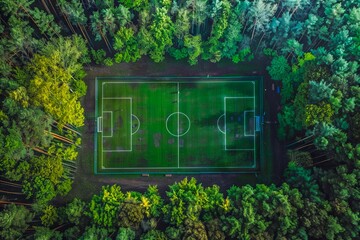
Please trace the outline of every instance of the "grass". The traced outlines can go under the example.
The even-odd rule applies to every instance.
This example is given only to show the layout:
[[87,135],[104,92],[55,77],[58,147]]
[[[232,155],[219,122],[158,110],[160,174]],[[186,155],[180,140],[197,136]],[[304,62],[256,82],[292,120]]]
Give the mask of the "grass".
[[[116,174],[121,173],[138,173],[143,172],[166,173],[242,172],[259,170],[260,155],[260,133],[253,137],[244,137],[244,126],[246,120],[249,127],[254,117],[244,116],[245,111],[253,111],[255,105],[255,114],[260,116],[262,103],[259,99],[260,85],[260,78],[256,77],[203,79],[199,78],[184,79],[154,78],[149,79],[127,78],[122,79],[105,77],[97,79],[97,92],[96,117],[102,117],[102,131],[97,134],[96,143],[96,155],[95,172]],[[243,148],[256,150],[226,150],[227,149],[243,149]]]

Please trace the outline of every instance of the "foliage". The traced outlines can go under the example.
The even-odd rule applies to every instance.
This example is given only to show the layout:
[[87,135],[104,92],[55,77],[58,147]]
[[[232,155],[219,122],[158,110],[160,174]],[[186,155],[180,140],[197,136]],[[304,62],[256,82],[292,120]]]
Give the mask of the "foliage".
[[11,205],[6,205],[0,213],[0,235],[2,239],[6,240],[17,239],[21,237],[25,232],[33,218],[35,215],[23,206],[17,206],[14,204],[9,204]]
[[119,227],[118,233],[116,237],[116,240],[135,240],[135,232],[130,228],[125,228],[121,227],[120,229]]
[[284,79],[287,74],[289,74],[290,70],[290,66],[289,66],[287,61],[285,57],[281,56],[277,56],[272,59],[271,64],[267,69],[268,70],[270,75],[273,80],[280,80]]
[[[20,0],[2,0],[0,4],[0,54],[0,163],[1,179],[5,178],[21,185],[26,198],[35,201],[32,206],[43,225],[38,221],[31,222],[35,215],[29,210],[19,205],[5,205],[0,214],[0,239],[21,239],[29,224],[33,225],[35,239],[104,239],[115,238],[117,226],[128,226],[132,228],[120,228],[117,232],[117,239],[166,239],[325,239],[356,239],[359,231],[359,138],[359,103],[360,9],[356,0],[342,1],[290,1],[257,0],[253,1],[201,0],[168,1],[129,0],[81,1],[70,0],[46,1]],[[105,186],[99,195],[94,195],[90,203],[75,199],[65,207],[60,209],[48,204],[56,195],[65,195],[70,191],[72,182],[66,161],[75,161],[80,140],[65,129],[72,125],[78,127],[84,125],[84,114],[80,102],[86,91],[84,64],[90,63],[88,46],[93,63],[111,66],[114,62],[136,62],[143,55],[147,55],[156,62],[163,61],[168,53],[176,59],[187,58],[190,65],[196,65],[199,57],[216,63],[225,57],[237,63],[254,59],[265,62],[271,61],[267,69],[272,80],[281,81],[281,109],[278,115],[280,137],[289,140],[309,134],[315,136],[309,143],[309,152],[291,151],[290,162],[285,172],[286,184],[231,187],[226,198],[216,185],[205,188],[194,179],[181,181],[170,186],[165,198],[161,197],[156,187],[150,186],[145,193],[130,192],[123,194],[118,186]],[[323,161],[312,160],[310,152],[325,150],[329,158]],[[12,201],[22,205],[13,195],[1,196],[3,202]],[[54,230],[62,222],[71,223],[68,229]],[[156,228],[158,221],[165,231],[166,236]]]
[[29,69],[35,73],[30,82],[28,91],[34,105],[43,107],[45,111],[61,124],[72,124],[76,126],[82,126],[84,121],[83,108],[77,98],[81,97],[71,93],[70,83],[71,83],[71,74],[63,68],[60,63],[62,58],[58,52],[54,52],[52,56],[48,57],[39,55],[36,55],[29,66]]
[[167,240],[167,238],[163,232],[158,230],[150,230],[150,231],[146,233],[146,234],[141,237],[142,240]]
[[305,167],[298,166],[293,162],[289,162],[289,164],[284,174],[287,183],[292,187],[297,189],[302,193],[303,197],[305,197],[310,199],[314,202],[319,203],[320,201],[320,196],[319,187],[318,185],[313,178],[311,172],[312,171],[304,168]]
[[186,178],[180,182],[169,186],[170,190],[166,192],[167,195],[170,201],[163,209],[165,216],[165,220],[170,223],[178,226],[184,223],[185,219],[196,221],[199,217],[203,206],[206,206],[208,201],[206,193],[201,185],[196,183],[196,179],[192,178],[189,180]]
[[78,225],[80,222],[81,217],[84,215],[86,203],[81,200],[77,198],[74,198],[65,208],[65,214],[69,222]]
[[47,205],[43,211],[43,215],[41,217],[41,221],[44,226],[49,227],[53,225],[58,221],[58,217],[57,210],[54,206],[50,205]]
[[115,54],[115,62],[119,63],[122,62],[136,62],[141,56],[139,48],[137,39],[136,38],[134,30],[132,28],[120,27],[114,37],[114,49],[119,51],[119,52]]
[[331,105],[323,102],[322,101],[319,105],[311,104],[306,105],[305,108],[305,124],[306,126],[310,126],[314,125],[319,122],[330,123],[332,115],[334,114],[334,111],[331,109]]
[[89,205],[89,212],[88,214],[91,218],[94,223],[100,226],[106,227],[110,228],[114,226],[117,216],[119,208],[125,197],[121,190],[120,186],[115,185],[111,186],[106,186],[102,187],[102,190],[99,195],[94,195]]

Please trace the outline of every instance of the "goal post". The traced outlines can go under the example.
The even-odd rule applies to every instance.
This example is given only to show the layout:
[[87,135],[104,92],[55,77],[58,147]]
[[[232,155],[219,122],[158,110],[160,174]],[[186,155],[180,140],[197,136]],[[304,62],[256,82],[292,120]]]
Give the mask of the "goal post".
[[97,118],[97,132],[99,132],[99,133],[103,131],[102,120],[102,116],[101,116]]

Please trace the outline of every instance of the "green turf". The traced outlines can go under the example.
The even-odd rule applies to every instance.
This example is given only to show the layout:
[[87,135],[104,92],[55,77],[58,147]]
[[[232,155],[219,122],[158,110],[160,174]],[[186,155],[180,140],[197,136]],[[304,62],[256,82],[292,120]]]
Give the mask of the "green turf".
[[96,105],[97,127],[95,137],[95,173],[113,174],[122,173],[178,173],[231,172],[256,171],[259,167],[262,134],[255,132],[255,115],[262,114],[262,104],[259,97],[263,80],[259,77],[235,77],[231,78],[96,78]]

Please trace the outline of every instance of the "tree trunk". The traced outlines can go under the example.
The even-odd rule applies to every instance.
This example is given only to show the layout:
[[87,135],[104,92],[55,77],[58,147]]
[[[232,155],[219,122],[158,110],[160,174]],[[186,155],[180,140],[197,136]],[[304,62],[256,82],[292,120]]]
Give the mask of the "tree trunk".
[[308,147],[309,146],[314,145],[314,143],[309,143],[311,144],[304,145],[300,147],[295,149],[296,150],[297,150]]
[[21,202],[7,201],[0,200],[0,205],[3,204],[10,204],[21,205],[30,206],[33,204]]
[[257,53],[257,51],[261,43],[264,36],[265,36],[265,31],[260,39],[255,51],[255,56]]
[[296,144],[300,142],[302,142],[308,139],[313,137],[315,135],[311,135],[309,136],[308,136],[304,138],[297,140],[297,141],[287,145],[286,148],[287,146],[287,148]]
[[50,14],[51,14],[51,12],[48,7],[46,3],[46,0],[41,0],[42,3],[46,11]]
[[24,193],[20,192],[16,192],[8,191],[0,190],[0,193],[2,193],[14,195],[24,195]]
[[17,184],[12,182],[1,180],[0,179],[0,183],[4,183],[2,184],[14,187],[18,187],[20,188],[23,186],[21,184]]
[[257,20],[255,20],[253,29],[251,37],[251,42],[252,42],[254,35],[256,26]]
[[50,154],[48,152],[37,147],[33,147],[32,149],[37,152],[44,154],[48,156],[50,156]]
[[335,158],[330,158],[328,159],[327,159],[323,161],[318,162],[313,164],[312,166],[315,166],[325,162],[328,162],[334,159]]

